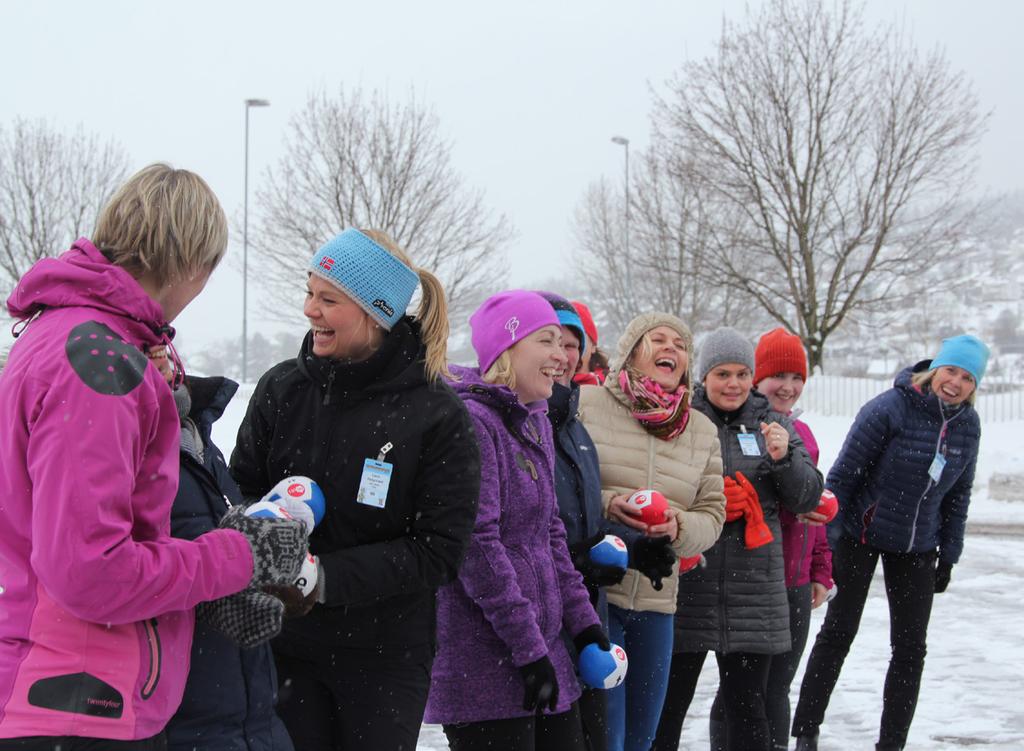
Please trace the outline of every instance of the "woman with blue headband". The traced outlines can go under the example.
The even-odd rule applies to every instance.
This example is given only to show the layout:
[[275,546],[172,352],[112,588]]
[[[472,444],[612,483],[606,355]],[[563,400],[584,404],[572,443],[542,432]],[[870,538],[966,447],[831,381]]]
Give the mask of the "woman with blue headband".
[[807,665],[792,728],[798,751],[815,751],[821,723],[844,661],[856,633],[877,563],[881,557],[889,606],[892,654],[885,682],[878,750],[892,751],[904,748],[917,702],[926,651],[927,628],[935,594],[945,592],[961,552],[980,439],[980,421],[973,404],[988,361],[988,347],[974,336],[960,335],[944,340],[937,356],[905,369],[897,376],[894,387],[868,402],[860,411],[827,478],[826,486],[838,499],[839,513],[828,529],[833,551],[833,575],[839,593],[831,602]]
[[[435,643],[435,589],[453,578],[474,525],[479,485],[479,451],[465,406],[445,383],[448,322],[443,288],[431,273],[414,267],[383,233],[349,229],[324,245],[310,260],[304,313],[310,325],[297,358],[273,366],[259,381],[240,429],[230,469],[247,497],[259,498],[287,475],[307,475],[319,483],[328,501],[325,516],[310,537],[310,550],[317,558],[320,595],[308,615],[288,621],[274,645],[280,689],[279,713],[298,749],[415,749],[429,686]],[[415,317],[405,312],[418,285],[422,299]]]

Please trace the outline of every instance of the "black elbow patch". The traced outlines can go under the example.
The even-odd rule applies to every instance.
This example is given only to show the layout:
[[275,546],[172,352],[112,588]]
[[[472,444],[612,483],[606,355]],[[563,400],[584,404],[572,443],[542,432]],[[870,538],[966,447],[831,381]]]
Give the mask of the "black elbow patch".
[[72,368],[86,386],[100,394],[118,396],[128,394],[142,383],[149,359],[135,346],[127,342],[107,326],[99,322],[91,321],[76,326],[70,333],[65,345],[65,351]]

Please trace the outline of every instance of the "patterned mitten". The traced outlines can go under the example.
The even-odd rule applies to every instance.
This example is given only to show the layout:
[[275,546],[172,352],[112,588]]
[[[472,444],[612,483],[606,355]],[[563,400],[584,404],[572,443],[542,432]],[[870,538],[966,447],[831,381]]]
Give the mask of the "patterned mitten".
[[221,519],[219,527],[238,531],[245,535],[251,547],[254,565],[252,585],[258,587],[274,584],[292,584],[298,578],[307,549],[307,537],[305,525],[299,521],[262,517],[250,517],[245,515],[245,506],[232,506]]
[[197,619],[212,626],[226,635],[243,648],[250,648],[263,643],[277,635],[281,630],[285,607],[281,600],[269,594],[251,588],[214,601],[200,603],[195,610]]

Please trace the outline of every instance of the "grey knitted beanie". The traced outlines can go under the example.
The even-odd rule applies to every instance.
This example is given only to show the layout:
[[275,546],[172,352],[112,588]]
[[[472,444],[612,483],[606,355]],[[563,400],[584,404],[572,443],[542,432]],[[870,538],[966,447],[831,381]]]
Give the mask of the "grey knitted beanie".
[[697,370],[699,381],[703,381],[707,374],[716,366],[727,363],[735,363],[745,365],[753,372],[755,368],[755,355],[754,348],[751,342],[734,329],[729,327],[721,327],[707,335],[702,341],[698,355],[698,365]]

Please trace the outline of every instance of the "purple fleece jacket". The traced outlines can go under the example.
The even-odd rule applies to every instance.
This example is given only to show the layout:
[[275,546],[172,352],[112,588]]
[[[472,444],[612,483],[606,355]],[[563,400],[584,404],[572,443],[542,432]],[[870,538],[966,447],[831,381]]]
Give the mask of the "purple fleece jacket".
[[[831,575],[831,551],[828,544],[825,526],[811,526],[798,520],[796,516],[784,509],[780,509],[780,521],[782,530],[786,585],[788,589],[815,581],[830,589],[833,583]],[[794,428],[801,438],[816,466],[819,458],[819,448],[811,430],[806,424],[798,420],[793,420]]]
[[425,717],[428,723],[460,723],[530,716],[523,708],[524,686],[518,668],[547,655],[556,670],[560,694],[555,713],[565,712],[580,694],[573,664],[559,635],[563,627],[571,636],[599,622],[580,575],[571,563],[554,490],[554,448],[550,424],[542,412],[523,405],[509,388],[482,382],[478,369],[452,368],[461,381],[451,384],[465,402],[472,419],[481,450],[481,481],[479,505],[473,536],[456,580],[438,590],[437,615],[438,645]]

